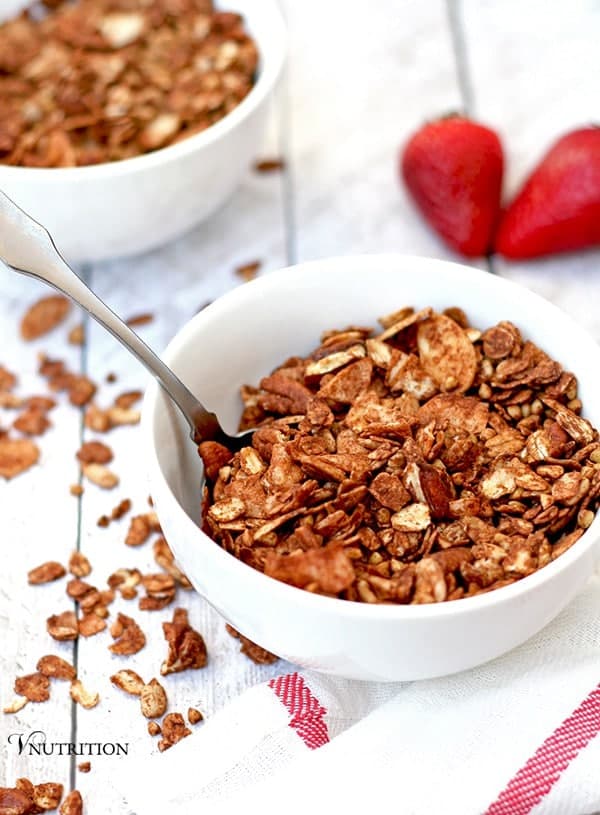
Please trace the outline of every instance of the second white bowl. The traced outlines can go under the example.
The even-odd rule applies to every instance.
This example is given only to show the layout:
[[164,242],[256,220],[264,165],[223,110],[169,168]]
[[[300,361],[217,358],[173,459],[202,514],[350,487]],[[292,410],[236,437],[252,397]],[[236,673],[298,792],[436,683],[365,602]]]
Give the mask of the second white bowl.
[[37,168],[0,166],[0,188],[27,212],[50,230],[59,249],[70,262],[92,261],[142,252],[156,247],[174,238],[209,216],[230,197],[260,149],[268,112],[268,104],[282,68],[286,47],[285,27],[276,0],[227,0],[226,9],[241,13],[258,46],[260,57],[258,78],[254,87],[238,107],[205,131],[176,144],[132,159],[79,168]]

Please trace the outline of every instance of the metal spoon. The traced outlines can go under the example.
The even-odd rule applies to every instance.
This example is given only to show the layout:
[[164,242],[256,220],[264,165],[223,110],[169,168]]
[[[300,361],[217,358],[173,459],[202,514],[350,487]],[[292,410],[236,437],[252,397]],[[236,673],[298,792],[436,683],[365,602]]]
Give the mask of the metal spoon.
[[13,270],[46,282],[73,300],[122,343],[148,370],[156,379],[180,410],[189,425],[191,437],[197,445],[203,441],[217,439],[233,450],[242,447],[241,439],[252,430],[232,436],[224,431],[216,415],[208,411],[175,374],[142,340],[134,331],[111,310],[74,272],[59,253],[49,232],[21,209],[0,190],[0,259]]

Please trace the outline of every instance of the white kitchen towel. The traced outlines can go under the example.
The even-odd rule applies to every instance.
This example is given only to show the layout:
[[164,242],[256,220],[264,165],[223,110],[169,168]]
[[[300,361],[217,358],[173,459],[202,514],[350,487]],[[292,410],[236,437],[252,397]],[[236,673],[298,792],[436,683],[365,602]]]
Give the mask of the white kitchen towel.
[[598,575],[558,619],[520,648],[477,669],[434,680],[388,685],[341,680],[309,672],[290,673],[247,691],[181,743],[135,767],[129,760],[123,774],[110,779],[128,806],[123,810],[141,815],[246,812],[391,812],[407,815],[590,815],[600,807],[600,579]]

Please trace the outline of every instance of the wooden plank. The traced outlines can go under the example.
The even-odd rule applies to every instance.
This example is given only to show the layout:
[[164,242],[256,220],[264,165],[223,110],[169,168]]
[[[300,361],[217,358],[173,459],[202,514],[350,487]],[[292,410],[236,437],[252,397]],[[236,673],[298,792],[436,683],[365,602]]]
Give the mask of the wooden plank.
[[[567,4],[539,2],[521,3],[516,0],[506,0],[502,3],[482,3],[477,0],[463,0],[460,14],[473,94],[473,113],[483,121],[496,128],[503,139],[507,158],[505,193],[508,200],[553,142],[562,134],[600,118],[597,78],[600,74],[600,7],[592,0],[576,0]],[[528,262],[508,262],[499,257],[493,259],[499,273],[534,290],[561,307],[589,329],[596,337],[600,337],[600,313],[590,304],[600,301],[600,279],[597,273],[600,262],[600,251],[595,250]]]
[[[76,547],[78,531],[78,500],[69,494],[69,485],[77,481],[78,469],[74,455],[79,446],[80,414],[62,394],[56,397],[59,405],[50,413],[53,427],[37,440],[42,453],[39,465],[10,481],[0,480],[0,504],[3,522],[2,545],[5,566],[0,583],[0,695],[3,708],[15,697],[12,686],[16,676],[32,673],[39,657],[51,653],[73,660],[73,643],[56,643],[46,632],[46,617],[73,607],[65,593],[65,579],[41,586],[28,586],[27,571],[48,560],[57,560],[66,565],[70,552]],[[37,354],[45,350],[53,357],[64,359],[72,371],[79,371],[80,350],[66,343],[67,330],[80,318],[73,312],[66,326],[60,326],[51,336],[26,344],[18,336],[18,323],[27,306],[49,292],[45,286],[5,270],[1,272],[0,322],[2,339],[0,361],[19,376],[18,395],[48,394],[46,382],[37,375]],[[16,715],[0,715],[0,785],[12,784],[19,776],[28,776],[35,782],[51,780],[68,784],[69,757],[29,755],[27,749],[19,756],[16,744],[7,742],[10,734],[44,732],[49,742],[69,742],[71,733],[71,705],[67,682],[52,682],[50,701],[42,704],[29,704]],[[0,427],[8,427],[16,415],[14,411],[0,410]]]
[[298,3],[288,0],[285,5],[291,33],[290,80],[294,183],[296,191],[297,255],[299,260],[349,253],[394,251],[457,259],[430,230],[414,208],[397,176],[398,153],[405,140],[425,121],[461,107],[445,4],[440,0],[432,2],[382,0],[372,5],[324,3],[314,0]]

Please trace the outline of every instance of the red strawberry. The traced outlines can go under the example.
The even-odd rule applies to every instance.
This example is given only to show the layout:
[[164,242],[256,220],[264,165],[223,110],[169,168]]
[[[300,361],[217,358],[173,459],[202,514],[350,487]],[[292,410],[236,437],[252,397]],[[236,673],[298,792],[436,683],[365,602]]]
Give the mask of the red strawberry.
[[492,130],[461,116],[451,116],[425,125],[413,135],[405,147],[401,160],[401,171],[406,184],[419,208],[429,223],[451,247],[467,257],[476,257],[487,253],[499,215],[503,165],[503,151],[498,137]]
[[588,127],[571,132],[557,141],[535,169],[505,213],[499,227],[495,242],[496,251],[508,258],[523,259],[580,249],[600,244],[600,128]]

